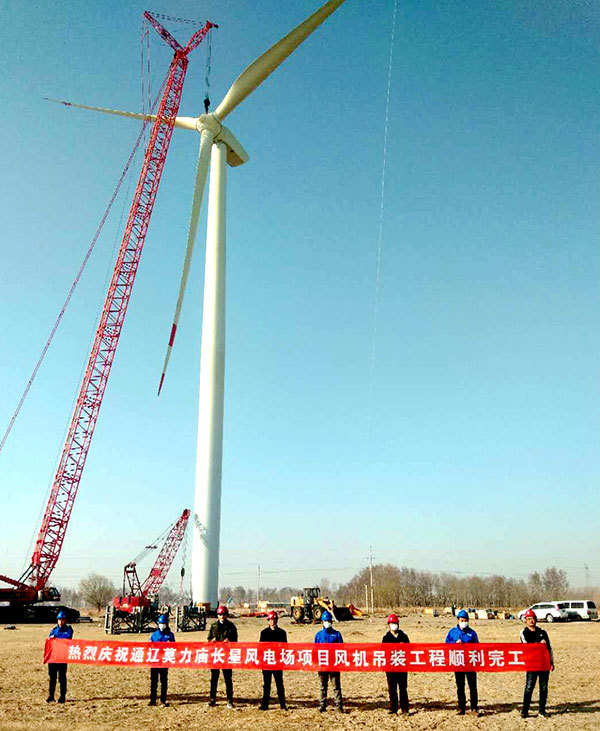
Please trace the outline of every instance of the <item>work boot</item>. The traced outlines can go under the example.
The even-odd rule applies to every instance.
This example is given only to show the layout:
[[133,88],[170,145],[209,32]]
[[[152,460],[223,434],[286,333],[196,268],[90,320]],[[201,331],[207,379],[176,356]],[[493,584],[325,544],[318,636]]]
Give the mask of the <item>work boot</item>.
[[47,703],[50,703],[55,701],[55,700],[54,696],[49,696],[46,700]]
[[212,707],[216,706],[216,699],[212,699],[212,698],[208,701],[207,705],[210,707]]
[[156,706],[156,700],[150,700],[148,704],[150,706]]
[[65,698],[64,696],[60,696],[57,702],[60,704],[64,704],[66,699]]

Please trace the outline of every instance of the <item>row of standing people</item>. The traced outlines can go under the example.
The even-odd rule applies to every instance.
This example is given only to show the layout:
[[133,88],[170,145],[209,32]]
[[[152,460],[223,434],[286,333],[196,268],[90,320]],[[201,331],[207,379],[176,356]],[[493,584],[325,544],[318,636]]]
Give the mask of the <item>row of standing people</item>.
[[[390,714],[409,714],[408,677],[406,672],[386,672]],[[521,715],[527,718],[535,686],[539,679],[539,716],[546,716],[549,671],[527,672]],[[459,716],[466,713],[466,701],[465,684],[469,686],[470,706],[472,713],[479,714],[477,679],[477,672],[455,672]],[[329,682],[333,687],[333,696],[336,709],[343,713],[343,701],[340,672],[318,672],[319,682],[319,711],[326,712]],[[208,642],[238,642],[237,626],[228,618],[228,608],[220,605],[217,611],[217,621],[211,625],[208,636]],[[270,701],[272,683],[274,679],[281,710],[287,710],[282,670],[263,670],[263,692],[260,709],[266,712]],[[548,634],[537,626],[537,618],[532,609],[525,613],[526,625],[520,635],[521,642],[547,644],[552,671],[554,667],[553,654]],[[469,625],[468,614],[464,609],[457,613],[457,625],[450,630],[445,639],[445,643],[479,643],[477,633]],[[215,707],[219,677],[222,671],[225,685],[227,708],[234,708],[233,670],[213,668],[211,672],[208,706]],[[53,702],[58,678],[60,692],[58,703],[65,703],[67,688],[67,663],[49,663],[49,689],[48,702]],[[160,682],[160,703],[167,706],[168,678],[168,668],[150,668],[150,706],[156,705]],[[326,610],[322,615],[323,628],[315,634],[314,643],[344,643],[341,633],[332,626],[332,614]],[[278,624],[278,614],[271,611],[268,615],[268,626],[261,631],[259,641],[287,643],[287,634]],[[410,643],[408,635],[400,629],[398,615],[390,614],[387,619],[388,630],[382,638],[382,643]],[[168,615],[160,615],[157,629],[150,637],[150,642],[176,642],[168,623]],[[57,625],[50,633],[50,637],[72,639],[74,630],[66,623],[66,614],[61,611],[57,616]]]

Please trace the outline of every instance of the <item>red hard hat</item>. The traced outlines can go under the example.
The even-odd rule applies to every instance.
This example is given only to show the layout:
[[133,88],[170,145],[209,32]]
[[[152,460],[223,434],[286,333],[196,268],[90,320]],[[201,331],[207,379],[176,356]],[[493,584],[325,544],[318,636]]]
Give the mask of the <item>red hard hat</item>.
[[278,620],[278,616],[277,612],[273,611],[269,611],[271,612],[268,612],[267,617],[268,620],[272,620],[273,619],[277,621]]
[[222,605],[220,605],[217,609],[217,615],[228,615],[228,609],[226,606]]
[[537,619],[537,615],[536,614],[532,609],[529,609],[524,612],[524,618],[532,617],[536,619]]
[[397,615],[393,613],[392,613],[387,617],[387,622],[388,624],[392,623],[399,624],[399,619]]

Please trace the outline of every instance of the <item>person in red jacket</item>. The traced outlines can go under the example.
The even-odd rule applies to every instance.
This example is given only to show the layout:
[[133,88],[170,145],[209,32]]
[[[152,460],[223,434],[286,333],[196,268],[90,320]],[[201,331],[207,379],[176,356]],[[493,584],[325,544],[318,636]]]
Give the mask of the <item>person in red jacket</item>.
[[[399,706],[398,699],[398,690],[400,698],[400,709],[402,714],[408,714],[409,710],[409,701],[407,691],[407,672],[386,672],[389,700],[389,713],[393,715],[397,715]],[[393,613],[387,617],[388,631],[382,638],[382,643],[410,643],[408,636],[403,631],[399,629],[399,620],[397,615]]]
[[[548,691],[549,671],[544,671],[536,672],[528,671],[526,674],[526,683],[524,692],[523,705],[521,716],[526,719],[529,714],[529,710],[536,682],[539,677],[539,715],[543,717],[547,717],[546,707]],[[534,611],[529,608],[524,615],[526,626],[520,634],[520,640],[524,643],[543,643],[547,646],[550,658],[550,667],[553,672],[554,668],[554,659],[549,637],[546,631],[537,627],[537,617]]]

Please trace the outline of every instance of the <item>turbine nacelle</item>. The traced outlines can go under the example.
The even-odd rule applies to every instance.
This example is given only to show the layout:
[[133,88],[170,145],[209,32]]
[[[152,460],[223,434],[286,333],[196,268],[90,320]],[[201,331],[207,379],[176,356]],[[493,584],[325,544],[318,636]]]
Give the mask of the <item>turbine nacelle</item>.
[[[175,127],[188,130],[196,131],[202,134],[203,131],[208,132],[213,142],[223,142],[227,147],[228,152],[227,157],[227,161],[230,166],[235,167],[239,166],[245,163],[249,160],[249,155],[235,136],[229,129],[224,126],[217,115],[213,113],[203,114],[198,117],[191,117],[177,116],[174,123]],[[145,119],[154,119],[153,116],[147,115]]]
[[214,143],[221,142],[225,144],[227,148],[227,163],[234,168],[245,163],[249,160],[249,155],[233,133],[226,127],[222,124],[216,115],[211,113],[202,115],[196,119],[196,130],[201,133],[205,130],[209,133]]

